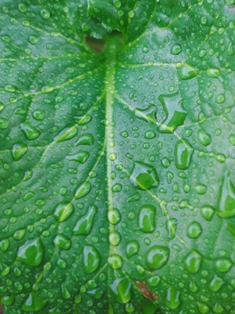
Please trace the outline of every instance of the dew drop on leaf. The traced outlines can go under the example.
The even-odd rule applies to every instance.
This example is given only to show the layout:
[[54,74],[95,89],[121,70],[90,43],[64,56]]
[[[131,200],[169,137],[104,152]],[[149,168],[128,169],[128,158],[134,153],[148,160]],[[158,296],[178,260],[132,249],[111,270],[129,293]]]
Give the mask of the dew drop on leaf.
[[113,269],[120,269],[122,267],[123,263],[122,257],[120,255],[116,254],[113,254],[108,257],[108,262],[109,266]]
[[128,243],[126,246],[126,256],[129,258],[138,253],[139,249],[140,246],[138,242],[134,240],[133,240],[129,242]]
[[95,271],[98,267],[100,263],[100,255],[96,248],[94,246],[90,245],[85,245],[83,248],[83,268],[85,273],[88,274],[89,274]]
[[203,230],[202,229],[201,225],[197,222],[192,222],[188,225],[187,230],[187,235],[189,238],[193,238],[195,239],[199,237]]
[[17,161],[21,159],[27,152],[28,151],[28,147],[25,143],[21,142],[17,142],[13,145],[12,150],[12,156],[15,161]]
[[235,216],[235,188],[230,178],[230,172],[227,170],[224,175],[223,183],[222,184],[220,188],[219,195],[219,206],[218,215],[223,218],[231,217]]
[[17,260],[21,261],[30,266],[39,266],[43,258],[44,252],[44,251],[41,239],[39,238],[37,238],[32,240],[28,240],[23,244],[25,245],[20,246],[18,251],[17,254]]
[[175,146],[175,153],[176,167],[179,169],[184,170],[188,169],[191,163],[191,159],[193,154],[193,150],[190,145],[188,141],[184,139],[182,139],[177,142]]
[[77,234],[88,235],[90,232],[92,228],[94,217],[97,212],[97,207],[94,205],[89,208],[87,213],[82,217],[80,218],[73,229],[73,233],[77,235]]
[[159,246],[155,245],[148,250],[146,254],[146,263],[149,268],[154,269],[158,269],[164,266],[167,262],[169,258],[169,255],[170,253],[168,248],[164,246]]
[[59,221],[57,222],[62,222],[69,218],[72,214],[74,211],[74,207],[72,203],[61,202],[56,206],[54,214],[55,218]]
[[85,133],[80,136],[75,144],[76,146],[81,145],[90,145],[94,144],[94,138],[92,134],[88,133]]
[[221,288],[225,283],[221,278],[216,275],[215,274],[209,285],[209,289],[214,292],[216,292],[220,290]]
[[145,205],[140,208],[138,219],[138,229],[146,233],[152,233],[155,229],[156,225],[155,224],[155,218],[156,210],[154,206],[150,205]]
[[128,278],[124,277],[123,278],[119,278],[114,280],[112,284],[110,284],[110,290],[113,296],[118,303],[125,304],[129,302],[131,298],[131,284]]
[[32,312],[39,311],[45,307],[48,301],[45,298],[37,296],[35,293],[31,292],[26,300],[23,304],[22,306],[22,310],[26,312]]
[[0,118],[0,129],[6,129],[8,126],[8,120],[4,118]]
[[173,310],[179,307],[181,302],[180,301],[180,291],[177,290],[171,287],[169,288],[168,288],[166,296],[165,301],[166,306],[170,309]]
[[149,190],[149,189],[158,187],[159,183],[159,178],[156,170],[154,167],[147,164],[143,162],[137,161],[134,164],[134,166],[130,177],[135,187],[141,190]]
[[219,258],[214,261],[214,265],[216,269],[217,270],[222,273],[228,272],[233,265],[232,260],[229,258],[225,258],[226,257],[222,258]]
[[71,246],[71,241],[67,237],[62,234],[59,234],[55,237],[54,242],[53,240],[55,246],[60,247],[60,248],[65,250],[69,250]]
[[198,75],[199,71],[199,70],[195,69],[197,68],[191,67],[191,66],[187,64],[183,64],[179,69],[179,76],[182,80],[186,80],[191,79]]
[[40,132],[33,126],[28,122],[24,122],[26,123],[21,123],[20,125],[21,129],[25,135],[28,140],[32,140],[36,139],[40,136]]
[[193,251],[185,258],[184,263],[186,268],[188,272],[193,273],[197,273],[200,268],[202,261],[202,257],[197,251]]

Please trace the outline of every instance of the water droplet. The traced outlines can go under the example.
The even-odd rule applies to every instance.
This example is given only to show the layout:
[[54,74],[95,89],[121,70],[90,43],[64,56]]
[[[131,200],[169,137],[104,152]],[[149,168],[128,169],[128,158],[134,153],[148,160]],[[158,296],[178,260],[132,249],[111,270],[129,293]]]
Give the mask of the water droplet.
[[187,140],[183,139],[177,142],[175,146],[175,152],[176,166],[178,169],[185,170],[189,168],[191,161],[193,153],[193,150]]
[[150,103],[148,107],[144,109],[136,108],[133,112],[136,117],[147,122],[154,123],[156,122],[156,106]]
[[3,252],[7,251],[7,250],[9,246],[9,240],[8,239],[4,239],[0,241],[0,250]]
[[42,9],[40,12],[41,17],[44,19],[49,19],[50,17],[50,13],[48,9]]
[[207,74],[209,77],[216,78],[220,76],[220,70],[215,68],[212,68],[207,70]]
[[139,200],[141,196],[139,192],[136,192],[135,194],[129,197],[127,201],[129,202],[133,202]]
[[64,202],[60,202],[56,207],[54,215],[58,222],[62,222],[69,218],[72,214],[74,212],[74,208],[73,204]]
[[173,133],[176,128],[181,125],[183,125],[185,119],[187,115],[186,111],[182,108],[182,99],[180,95],[179,91],[173,94],[160,95],[159,98],[160,102],[161,102],[165,112],[166,116],[166,118],[161,124],[158,128],[159,132],[166,133]]
[[214,263],[215,267],[219,272],[224,272],[222,273],[228,272],[233,265],[232,260],[229,258],[227,258],[223,257],[225,258],[220,258],[216,259]]
[[81,115],[74,117],[75,120],[78,125],[84,125],[89,123],[92,119],[91,115],[87,114],[83,115]]
[[225,283],[221,278],[216,275],[215,274],[209,285],[209,289],[214,292],[217,292]]
[[58,258],[57,261],[57,263],[56,263],[59,268],[61,269],[65,269],[67,267],[67,263],[65,262],[66,261],[61,258]]
[[199,312],[205,314],[203,313],[207,313],[209,310],[208,306],[204,304],[197,302]]
[[24,302],[22,306],[22,310],[26,312],[32,312],[39,311],[45,307],[47,303],[47,299],[45,299],[36,295],[32,292],[33,293],[30,293],[28,297],[25,302]]
[[187,64],[183,64],[179,69],[179,76],[182,80],[186,80],[191,79],[198,75],[199,71],[199,70]]
[[119,9],[121,6],[122,5],[120,0],[113,0],[113,4],[115,7],[115,8]]
[[81,145],[90,145],[94,144],[94,138],[92,134],[88,133],[85,133],[81,135],[75,144],[76,146]]
[[131,175],[131,179],[135,187],[141,190],[149,190],[149,189],[158,187],[159,183],[159,178],[157,172],[155,168],[145,163],[139,161],[135,161],[133,169]]
[[13,304],[15,300],[15,297],[13,296],[4,296],[0,298],[0,301],[2,305],[8,305],[8,306]]
[[123,264],[123,260],[122,260],[121,256],[120,256],[117,254],[113,254],[108,257],[108,262],[109,266],[113,269],[119,269],[121,268]]
[[190,291],[195,292],[199,291],[197,290],[199,289],[194,280],[191,280],[189,286]]
[[54,245],[61,248],[62,249],[66,250],[70,249],[71,245],[71,241],[67,237],[62,234],[58,234],[55,238],[54,241]]
[[230,134],[229,137],[229,141],[234,147],[235,145],[235,134]]
[[45,116],[45,112],[43,110],[39,109],[35,110],[32,114],[33,118],[37,120],[43,120]]
[[98,267],[100,263],[100,255],[94,246],[90,245],[84,245],[83,252],[83,268],[85,273],[88,274],[89,274],[95,271]]
[[22,230],[17,230],[14,234],[14,236],[13,234],[14,239],[19,240],[21,240],[24,236],[26,232],[26,230],[24,229],[20,229]]
[[17,260],[21,261],[30,266],[38,266],[41,262],[43,258],[43,246],[40,238],[38,238],[31,240],[27,240],[24,245],[22,245],[19,249],[17,253]]
[[233,56],[234,54],[234,50],[233,43],[231,42],[229,42],[227,50],[229,56]]
[[211,136],[203,130],[202,129],[197,132],[197,136],[199,141],[202,145],[207,146],[211,143]]
[[125,304],[129,302],[131,298],[131,283],[129,279],[125,277],[123,278],[119,278],[114,280],[114,281],[110,286],[110,290],[114,298],[118,303]]
[[156,133],[154,131],[148,130],[150,131],[146,131],[144,135],[145,138],[148,139],[152,139],[156,137]]
[[75,194],[75,199],[77,200],[85,196],[89,193],[91,189],[91,185],[89,181],[85,181],[77,190]]
[[156,225],[155,224],[155,220],[156,208],[151,205],[145,205],[141,207],[140,210],[138,218],[139,230],[140,230],[146,233],[152,233],[155,229]]
[[111,232],[109,235],[109,243],[114,246],[118,246],[121,240],[121,236],[119,232],[117,231],[113,231],[115,232]]
[[221,304],[217,303],[213,306],[213,310],[214,312],[219,314],[220,313],[225,313],[225,311],[223,307],[222,308]]
[[192,222],[188,225],[187,230],[187,236],[190,238],[194,238],[194,239],[199,237],[203,230],[201,226],[198,222]]
[[216,210],[212,207],[208,205],[204,205],[206,206],[203,206],[200,210],[202,217],[209,221],[211,220],[215,211]]
[[219,105],[220,104],[224,103],[225,99],[225,95],[224,94],[220,94],[216,97],[216,101]]
[[193,251],[185,258],[184,263],[186,268],[188,272],[193,273],[197,273],[200,268],[202,261],[202,257],[197,251]]
[[112,188],[112,192],[117,193],[121,191],[122,189],[122,185],[118,183],[117,183],[113,185]]
[[14,144],[12,148],[12,156],[15,161],[17,161],[21,159],[27,152],[28,150],[28,146],[22,142],[18,142]]
[[23,13],[26,12],[27,8],[27,6],[25,4],[21,3],[18,5],[18,8],[19,12]]
[[74,153],[70,155],[66,156],[66,159],[73,161],[79,162],[80,164],[84,164],[87,160],[89,158],[90,154],[89,152],[82,150],[80,150],[76,153]]
[[173,288],[168,288],[167,293],[165,300],[165,303],[168,308],[173,310],[179,307],[180,303],[180,292],[177,290]]
[[4,118],[0,118],[0,129],[6,129],[8,126],[8,120]]
[[[5,86],[5,90],[9,92],[15,92],[16,91],[16,87],[14,85],[9,84]],[[10,38],[9,37],[5,38],[5,41],[7,41],[10,42]],[[6,39],[9,38],[9,40],[6,40]]]
[[126,256],[129,258],[138,253],[140,245],[139,244],[137,241],[133,240],[134,241],[131,241],[127,244],[126,249]]
[[230,172],[226,171],[224,175],[224,178],[223,183],[220,188],[219,195],[219,208],[218,215],[223,218],[226,218],[235,216],[235,188],[230,178]]
[[98,211],[96,206],[94,205],[89,208],[87,213],[82,217],[79,220],[76,225],[73,229],[73,233],[76,234],[88,235],[90,233],[93,223],[94,217],[97,212]]
[[171,218],[167,220],[166,225],[168,233],[168,237],[171,239],[173,239],[174,238],[176,234],[176,230],[178,222],[176,218]]
[[39,38],[35,36],[30,35],[29,37],[29,41],[32,45],[36,45],[38,42]]
[[29,123],[27,122],[20,124],[21,129],[25,135],[28,140],[32,140],[36,139],[40,136],[40,132],[34,127]]
[[159,246],[155,245],[148,250],[146,256],[146,263],[149,268],[154,269],[158,269],[165,265],[167,262],[169,258],[169,250],[167,247],[163,246]]
[[178,43],[174,44],[171,48],[171,52],[170,50],[171,54],[176,55],[180,54],[180,53],[182,50],[182,46],[179,44]]
[[114,225],[118,224],[119,223],[121,219],[121,215],[119,210],[117,208],[113,208],[109,210],[108,213],[108,219],[109,223],[113,224]]
[[77,127],[75,126],[68,126],[62,130],[54,139],[56,142],[61,142],[69,140],[76,136],[76,135],[78,131]]

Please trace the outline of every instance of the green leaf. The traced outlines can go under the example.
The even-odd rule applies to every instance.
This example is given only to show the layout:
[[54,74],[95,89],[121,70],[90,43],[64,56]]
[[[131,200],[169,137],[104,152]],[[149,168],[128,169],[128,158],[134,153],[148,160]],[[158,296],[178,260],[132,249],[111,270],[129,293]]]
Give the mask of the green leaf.
[[[0,203],[1,230],[0,243],[0,302],[4,307],[4,313],[54,313],[120,314],[125,313],[147,314],[162,313],[235,313],[234,241],[235,233],[235,24],[235,0],[194,0],[188,1],[156,0],[77,0],[32,0],[2,0],[0,10]],[[101,39],[106,45],[101,53],[91,50],[91,37]]]

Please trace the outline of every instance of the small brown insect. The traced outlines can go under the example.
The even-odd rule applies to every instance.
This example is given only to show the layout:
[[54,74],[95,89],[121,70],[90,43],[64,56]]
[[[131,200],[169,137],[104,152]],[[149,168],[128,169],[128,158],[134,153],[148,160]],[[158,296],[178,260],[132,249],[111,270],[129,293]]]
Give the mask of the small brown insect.
[[140,290],[142,292],[143,296],[149,299],[154,300],[158,298],[158,295],[155,294],[148,290],[148,288],[146,284],[146,283],[138,281],[136,281],[136,285]]

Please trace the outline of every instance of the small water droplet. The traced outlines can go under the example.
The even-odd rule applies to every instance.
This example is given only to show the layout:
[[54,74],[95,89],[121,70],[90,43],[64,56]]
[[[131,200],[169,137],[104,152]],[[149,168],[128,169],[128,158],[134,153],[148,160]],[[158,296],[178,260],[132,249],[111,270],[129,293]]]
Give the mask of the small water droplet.
[[193,251],[185,258],[184,263],[186,268],[188,272],[193,273],[197,273],[200,268],[202,261],[202,257],[197,251]]
[[121,304],[125,304],[129,302],[131,298],[131,283],[129,279],[125,277],[121,278],[115,279],[113,283],[109,285],[110,289],[110,290],[114,298],[117,302]]
[[32,140],[36,139],[40,136],[40,132],[34,127],[29,123],[27,122],[23,123],[20,124],[21,129],[25,135],[28,140]]
[[200,210],[202,217],[209,221],[211,220],[215,211],[216,210],[212,207],[208,205],[204,205],[206,206],[203,206]]
[[222,308],[221,304],[217,303],[213,306],[213,311],[216,313],[220,314],[221,313],[225,313],[225,311],[223,307]]
[[194,187],[194,191],[198,194],[202,195],[206,193],[207,189],[207,187],[203,184],[199,183],[200,184],[196,184]]
[[18,142],[14,144],[12,148],[12,156],[15,161],[17,161],[21,159],[27,152],[28,150],[28,146],[22,142]]
[[122,257],[120,255],[116,254],[113,254],[108,257],[108,262],[109,266],[113,269],[120,269],[122,267],[123,263]]
[[7,251],[7,250],[9,246],[9,244],[10,244],[8,239],[4,239],[0,241],[0,250],[3,252]]
[[87,114],[83,115],[75,116],[74,118],[75,120],[78,125],[84,125],[89,123],[92,119],[91,115]]
[[69,140],[75,137],[78,131],[77,127],[75,126],[68,126],[62,130],[54,139],[56,142],[61,142]]
[[27,8],[27,6],[25,4],[21,3],[18,5],[18,8],[19,12],[23,13],[26,12]]
[[224,175],[224,179],[219,192],[219,208],[218,215],[223,218],[226,218],[235,216],[235,188],[230,178],[230,172],[226,171]]
[[119,223],[121,219],[121,215],[119,210],[117,208],[113,208],[109,210],[108,213],[108,219],[109,223],[113,224],[114,225],[118,224]]
[[40,12],[41,17],[44,19],[49,19],[50,17],[50,13],[48,9],[42,9]]
[[87,160],[89,158],[90,154],[89,152],[83,150],[79,150],[79,151],[70,155],[66,156],[66,159],[73,161],[79,162],[80,164],[84,164]]
[[158,187],[159,183],[159,178],[157,172],[155,168],[145,163],[139,161],[135,161],[133,169],[131,175],[131,179],[135,187],[141,190],[149,190],[149,189]]
[[6,295],[2,297],[1,296],[0,301],[2,305],[6,305],[9,306],[13,304],[15,300],[15,297],[13,296],[6,296]]
[[140,245],[139,244],[137,241],[133,240],[134,241],[131,241],[127,244],[126,249],[126,256],[129,258],[138,253]]
[[223,273],[228,272],[233,265],[232,260],[229,258],[227,258],[223,257],[225,258],[219,258],[214,261],[214,264],[217,271],[218,269],[218,271]]
[[187,64],[183,64],[179,69],[179,76],[182,80],[186,80],[191,79],[198,75],[199,71],[199,70]]
[[148,139],[152,139],[156,137],[156,133],[154,131],[148,130],[150,131],[146,131],[144,135],[145,138]]
[[53,240],[55,246],[60,247],[60,248],[65,250],[69,250],[71,246],[71,241],[67,237],[62,234],[59,234],[55,237],[54,242]]
[[182,139],[177,142],[175,146],[175,153],[176,167],[179,169],[184,170],[188,169],[191,163],[192,156],[193,154],[193,150],[190,145],[188,141],[184,139]]
[[109,236],[109,243],[114,246],[118,246],[121,240],[121,236],[119,232],[118,231],[114,231],[110,233]]
[[90,245],[84,245],[83,250],[83,268],[85,273],[88,274],[89,274],[95,271],[98,267],[100,263],[100,255],[94,246]]
[[178,43],[174,44],[171,48],[171,52],[170,50],[171,54],[176,55],[180,54],[180,53],[182,50],[182,46],[179,44]]
[[35,36],[30,35],[29,37],[29,41],[32,45],[36,45],[38,42],[39,38]]
[[139,192],[136,192],[135,194],[129,197],[127,201],[130,202],[138,201],[139,200],[141,196]]
[[94,217],[98,210],[96,206],[94,205],[90,207],[87,212],[84,216],[80,218],[73,229],[73,233],[76,234],[88,235],[90,233],[93,223]]
[[225,95],[224,94],[220,94],[216,97],[216,101],[219,105],[220,104],[224,103],[225,99]]
[[74,207],[72,203],[60,202],[56,207],[54,215],[58,222],[62,222],[69,218],[71,216],[74,211]]
[[188,225],[187,230],[187,236],[190,238],[194,238],[194,239],[198,238],[201,234],[203,230],[201,226],[198,222],[192,222]]
[[165,303],[168,308],[172,310],[178,308],[181,302],[180,301],[180,292],[177,290],[173,288],[168,288],[167,293],[165,300]]
[[21,240],[24,236],[26,232],[26,230],[24,229],[20,229],[22,230],[18,230],[14,233],[13,238],[17,240]]
[[81,145],[90,145],[94,144],[94,138],[92,134],[88,133],[85,133],[81,135],[75,144],[76,146]]
[[33,118],[37,120],[43,120],[45,116],[45,112],[43,110],[39,109],[35,110],[32,114]]
[[155,224],[155,220],[156,208],[151,205],[145,205],[141,207],[140,210],[138,218],[138,224],[139,230],[140,230],[146,233],[152,233],[155,229],[156,225]]
[[203,130],[202,129],[197,132],[197,136],[199,141],[202,145],[207,146],[211,143],[211,136]]
[[66,285],[64,284],[66,283],[62,283],[61,289],[63,298],[68,299],[70,299],[71,295]]
[[38,238],[31,240],[27,240],[24,245],[23,245],[18,249],[17,256],[17,260],[21,261],[30,266],[38,266],[41,262],[43,258],[43,246],[40,238]]
[[164,246],[159,246],[155,245],[148,250],[146,256],[146,263],[149,268],[154,269],[158,269],[164,266],[167,262],[169,258],[169,253],[170,253],[168,248]]

